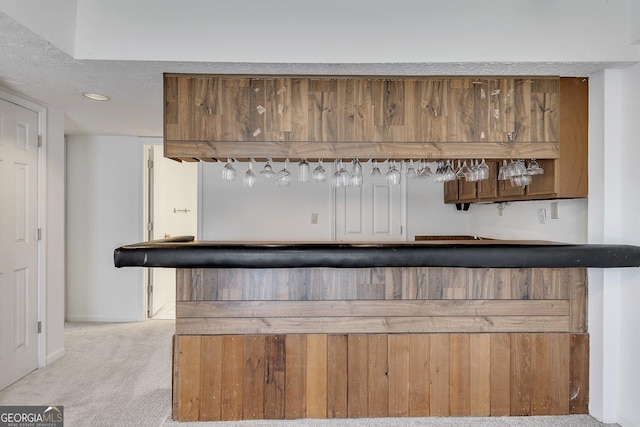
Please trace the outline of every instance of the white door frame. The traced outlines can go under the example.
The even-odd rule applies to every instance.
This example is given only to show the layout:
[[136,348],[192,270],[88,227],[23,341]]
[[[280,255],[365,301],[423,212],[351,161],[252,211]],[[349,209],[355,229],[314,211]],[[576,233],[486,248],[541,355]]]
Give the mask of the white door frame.
[[46,338],[47,334],[46,279],[46,250],[47,244],[46,211],[46,181],[47,159],[47,110],[44,106],[9,91],[4,88],[0,87],[0,98],[4,100],[37,113],[38,117],[38,134],[41,138],[41,144],[38,150],[37,183],[37,227],[42,230],[41,237],[37,244],[38,256],[37,264],[38,268],[37,283],[38,281],[38,321],[41,322],[42,327],[41,331],[38,335],[38,344],[37,348],[38,354],[38,368],[46,367]]

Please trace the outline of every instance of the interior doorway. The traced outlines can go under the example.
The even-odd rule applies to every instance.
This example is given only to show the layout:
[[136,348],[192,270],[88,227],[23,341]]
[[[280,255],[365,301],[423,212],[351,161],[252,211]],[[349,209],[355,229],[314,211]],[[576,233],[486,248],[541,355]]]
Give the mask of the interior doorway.
[[[145,195],[147,240],[155,240],[187,235],[197,236],[197,211],[198,199],[197,186],[198,164],[185,162],[180,163],[164,157],[162,142],[155,144],[145,144],[145,157],[147,168]],[[147,292],[147,317],[157,319],[170,319],[175,318],[175,287],[176,273],[174,268],[146,268],[145,277]]]

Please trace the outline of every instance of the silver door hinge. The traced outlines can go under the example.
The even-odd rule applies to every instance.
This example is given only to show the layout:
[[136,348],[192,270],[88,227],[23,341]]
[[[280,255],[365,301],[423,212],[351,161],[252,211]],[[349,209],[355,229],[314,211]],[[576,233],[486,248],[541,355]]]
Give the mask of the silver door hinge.
[[37,230],[37,239],[39,242],[42,238],[42,230],[43,229],[39,228]]
[[148,160],[148,166],[147,164],[148,169],[152,169],[154,167],[154,163],[153,160]]
[[37,332],[39,335],[42,331],[42,323],[43,322],[39,321],[37,323]]
[[152,222],[148,222],[147,225],[147,231],[153,231],[153,224]]
[[153,293],[153,286],[152,284],[148,284],[147,287],[147,294],[150,295]]
[[42,147],[42,135],[38,135],[37,138],[37,147],[40,148]]

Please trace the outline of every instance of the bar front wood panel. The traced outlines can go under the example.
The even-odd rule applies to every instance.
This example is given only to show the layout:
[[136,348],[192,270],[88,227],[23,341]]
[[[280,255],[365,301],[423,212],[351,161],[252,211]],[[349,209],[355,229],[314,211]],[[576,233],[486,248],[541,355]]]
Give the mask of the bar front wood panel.
[[538,332],[586,332],[586,271],[582,269],[482,269],[417,267],[411,268],[313,269],[178,269],[176,332],[182,335],[218,334],[369,333]]
[[[166,74],[164,80],[166,157],[210,159],[223,156],[217,143],[228,142],[265,143],[274,150],[278,147],[277,142],[320,143],[420,143],[507,143],[507,132],[516,132],[518,143],[558,143],[558,77],[535,78],[379,77],[226,76]],[[314,153],[305,156],[292,153],[288,157],[352,157],[361,154],[353,153],[345,156]],[[194,152],[193,142],[210,142]],[[396,157],[386,152],[379,152],[377,158]],[[241,152],[234,152],[230,157],[244,157]],[[276,150],[264,157],[278,157]],[[543,154],[526,157],[546,158]],[[374,152],[369,152],[370,157],[376,157]]]
[[492,416],[588,413],[588,337],[586,325],[586,268],[559,269],[415,268],[314,269],[178,269],[176,335],[174,346],[174,418],[181,420],[216,420],[373,417],[402,416]]
[[[393,334],[305,335],[295,334],[284,336],[285,346],[271,346],[283,336],[248,335],[228,337],[220,352],[205,344],[211,336],[176,336],[177,362],[181,368],[176,376],[174,418],[180,420],[228,420],[265,418],[323,418],[407,416],[455,416],[552,415],[588,412],[586,402],[588,390],[584,368],[588,362],[588,334],[550,334]],[[286,378],[279,393],[273,393],[268,381],[260,382],[283,369]],[[208,364],[191,364],[186,361],[209,359]],[[340,380],[330,371],[342,369]],[[266,358],[261,357],[277,348],[278,353]],[[218,401],[222,401],[222,411],[217,409]],[[336,361],[345,363],[334,367]],[[209,387],[201,387],[206,380]]]

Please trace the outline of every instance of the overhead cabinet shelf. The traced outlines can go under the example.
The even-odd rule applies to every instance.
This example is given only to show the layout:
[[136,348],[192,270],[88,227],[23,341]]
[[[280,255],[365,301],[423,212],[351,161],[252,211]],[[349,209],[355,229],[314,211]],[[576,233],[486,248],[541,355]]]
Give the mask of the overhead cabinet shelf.
[[490,162],[493,173],[490,182],[467,183],[463,180],[446,184],[445,201],[451,203],[587,196],[587,154],[588,82],[581,78],[537,77],[477,77],[229,76],[166,74],[164,78],[165,156],[182,161],[212,161],[230,158],[241,160],[253,159],[353,159],[483,159],[497,161],[503,159],[538,159],[545,165],[546,175],[534,177],[534,181],[525,191],[497,181],[497,164]]
[[[558,131],[559,78],[524,78],[331,77],[251,77],[166,74],[165,79],[165,156],[185,160],[200,159],[266,157],[313,158],[425,158],[429,159],[479,157],[494,158],[517,157],[555,158],[559,156]],[[515,135],[515,143],[509,141],[508,133]]]

